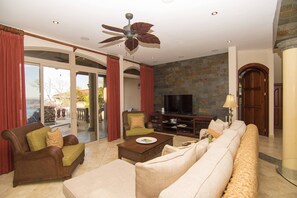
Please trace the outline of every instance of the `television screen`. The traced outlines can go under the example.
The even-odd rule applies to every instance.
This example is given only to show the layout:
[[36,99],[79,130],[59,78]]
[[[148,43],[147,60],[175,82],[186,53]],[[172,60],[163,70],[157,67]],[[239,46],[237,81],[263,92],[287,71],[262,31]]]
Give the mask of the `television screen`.
[[164,103],[165,111],[168,113],[173,113],[188,114],[192,114],[192,95],[164,95]]

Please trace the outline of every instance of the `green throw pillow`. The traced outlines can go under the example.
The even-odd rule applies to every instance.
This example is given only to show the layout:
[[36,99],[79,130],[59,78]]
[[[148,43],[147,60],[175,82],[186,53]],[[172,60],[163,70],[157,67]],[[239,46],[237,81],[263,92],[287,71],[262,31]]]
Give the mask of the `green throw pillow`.
[[47,127],[43,127],[39,129],[38,129],[26,134],[26,137],[31,151],[37,151],[47,147],[46,142],[46,138],[47,132],[51,131],[50,127],[46,126]]

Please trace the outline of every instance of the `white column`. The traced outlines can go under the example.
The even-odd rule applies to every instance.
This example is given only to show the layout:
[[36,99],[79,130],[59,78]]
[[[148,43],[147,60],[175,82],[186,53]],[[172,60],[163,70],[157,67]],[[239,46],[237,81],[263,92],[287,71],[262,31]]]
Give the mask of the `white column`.
[[123,126],[122,117],[122,113],[124,110],[124,63],[123,56],[121,55],[119,55],[120,60],[119,58],[120,74],[120,123],[121,137],[123,134]]
[[[237,94],[238,80],[238,76],[237,55],[237,50],[236,46],[230,46],[228,49],[228,63],[229,67],[228,68],[229,86],[229,93],[233,95],[234,95],[235,99],[238,105]],[[233,121],[238,118],[238,113],[237,108],[234,108],[233,111]]]
[[296,184],[297,182],[297,101],[297,64],[297,38],[293,38],[295,39],[286,40],[278,44],[278,47],[282,50],[283,64],[283,145],[282,168],[282,172],[285,177],[291,181]]

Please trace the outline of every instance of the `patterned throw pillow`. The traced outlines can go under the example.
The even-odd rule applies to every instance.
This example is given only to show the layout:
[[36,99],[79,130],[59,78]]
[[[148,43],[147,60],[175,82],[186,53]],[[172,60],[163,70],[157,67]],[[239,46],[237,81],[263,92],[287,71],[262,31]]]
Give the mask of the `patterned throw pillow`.
[[47,132],[46,141],[48,147],[51,146],[55,146],[61,148],[63,147],[63,139],[61,131],[58,128],[56,129],[52,132]]
[[140,116],[132,116],[131,119],[131,124],[130,129],[137,128],[144,128],[144,116],[142,115],[138,115]]

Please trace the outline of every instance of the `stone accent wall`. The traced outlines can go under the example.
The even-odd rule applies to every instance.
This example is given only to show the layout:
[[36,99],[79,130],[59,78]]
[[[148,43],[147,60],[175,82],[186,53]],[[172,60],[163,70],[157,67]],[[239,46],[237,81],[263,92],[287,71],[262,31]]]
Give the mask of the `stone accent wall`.
[[154,66],[155,87],[154,96],[155,103],[154,105],[155,111],[161,111],[161,109],[164,105],[164,95],[193,94],[193,114],[202,115],[214,115],[223,120],[225,120],[228,110],[222,107],[228,93],[228,53],[221,54],[215,55],[176,62],[168,63]]

